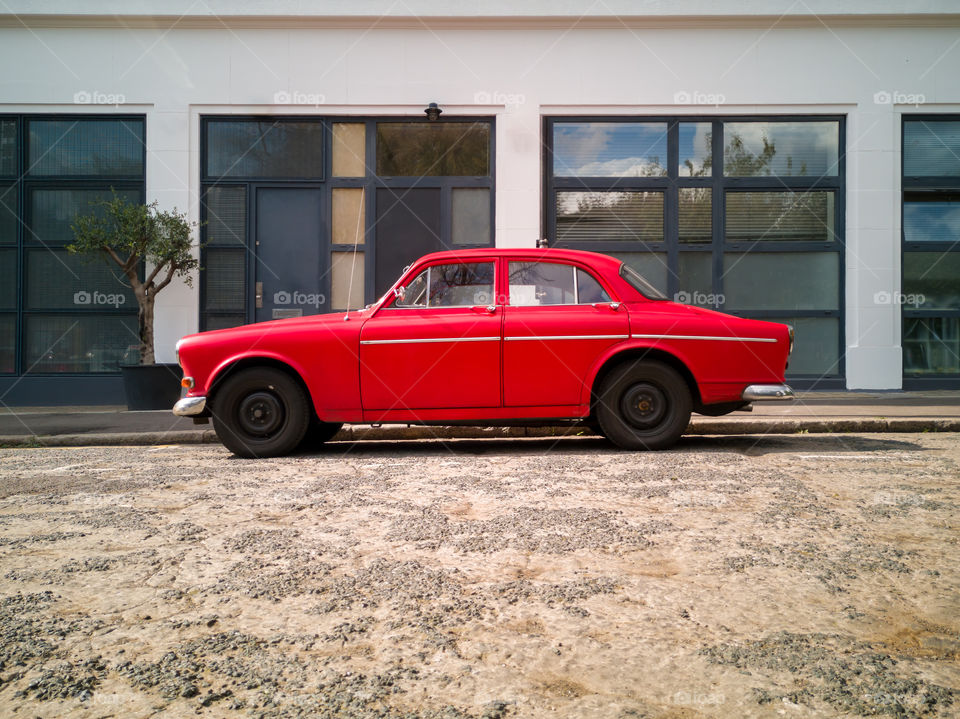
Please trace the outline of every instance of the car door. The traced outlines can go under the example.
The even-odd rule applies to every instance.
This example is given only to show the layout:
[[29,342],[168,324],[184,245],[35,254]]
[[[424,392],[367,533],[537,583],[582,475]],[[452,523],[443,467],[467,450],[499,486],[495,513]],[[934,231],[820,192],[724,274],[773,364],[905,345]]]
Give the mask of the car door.
[[472,262],[449,262],[432,265],[421,272],[402,289],[403,294],[363,324],[360,341],[360,363],[361,393],[364,411],[410,410],[462,408],[495,408],[501,406],[501,335],[502,309],[495,301],[496,264],[494,260]]
[[510,261],[507,265],[509,304],[504,307],[504,402],[507,407],[575,405],[580,403],[585,376],[598,358],[608,347],[629,338],[629,318],[625,307],[613,301],[607,291],[592,273],[581,267],[566,263],[527,261]]

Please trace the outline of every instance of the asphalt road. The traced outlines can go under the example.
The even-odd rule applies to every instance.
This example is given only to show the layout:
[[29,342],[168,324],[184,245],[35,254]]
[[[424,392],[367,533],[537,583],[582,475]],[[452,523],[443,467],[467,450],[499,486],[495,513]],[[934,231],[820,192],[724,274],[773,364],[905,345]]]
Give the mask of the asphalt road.
[[960,714],[960,445],[953,434],[686,437],[668,453],[622,453],[596,438],[333,443],[320,452],[273,460],[240,461],[218,445],[0,449],[0,715],[38,717],[254,716],[259,717],[749,717],[890,715],[904,717],[946,717]]

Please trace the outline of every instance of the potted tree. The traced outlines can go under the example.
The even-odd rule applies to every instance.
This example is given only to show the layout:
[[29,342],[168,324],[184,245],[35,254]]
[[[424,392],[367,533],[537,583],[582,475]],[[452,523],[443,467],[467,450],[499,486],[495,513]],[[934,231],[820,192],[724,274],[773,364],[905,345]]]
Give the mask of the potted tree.
[[176,277],[184,277],[187,284],[191,284],[192,278],[189,273],[200,266],[193,253],[192,232],[197,223],[189,223],[182,212],[159,210],[156,201],[150,204],[134,203],[114,192],[111,198],[93,201],[90,214],[76,216],[71,227],[75,239],[67,248],[70,252],[96,255],[117,266],[122,274],[116,279],[130,287],[138,302],[139,338],[139,363],[121,367],[128,406],[131,410],[154,409],[169,409],[180,396],[180,372],[176,365],[156,364],[154,341],[154,315],[156,295]]

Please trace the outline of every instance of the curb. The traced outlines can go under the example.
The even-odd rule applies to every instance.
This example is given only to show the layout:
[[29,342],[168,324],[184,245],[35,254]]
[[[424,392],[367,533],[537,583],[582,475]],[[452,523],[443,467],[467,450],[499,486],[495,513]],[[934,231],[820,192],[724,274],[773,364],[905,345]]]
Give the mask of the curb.
[[[687,429],[685,435],[734,435],[824,433],[897,433],[960,432],[960,418],[857,418],[823,419],[799,418],[773,419],[746,418],[736,419],[696,418]],[[384,425],[380,426],[346,425],[332,441],[383,441],[453,439],[490,439],[595,436],[591,430],[583,426],[511,427],[434,426]],[[219,442],[213,429],[155,432],[0,436],[0,447],[146,446],[176,444],[203,444]]]

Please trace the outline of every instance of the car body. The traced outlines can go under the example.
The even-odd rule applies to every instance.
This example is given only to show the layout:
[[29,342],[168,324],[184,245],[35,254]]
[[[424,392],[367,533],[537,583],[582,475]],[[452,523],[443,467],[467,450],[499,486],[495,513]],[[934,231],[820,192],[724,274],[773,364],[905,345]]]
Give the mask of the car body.
[[587,422],[623,448],[656,449],[672,445],[687,426],[691,411],[719,416],[756,400],[793,397],[783,378],[794,336],[788,325],[742,318],[668,301],[622,261],[606,255],[574,250],[488,248],[434,253],[416,261],[381,299],[361,310],[273,321],[186,336],[177,345],[188,393],[173,409],[178,416],[213,417],[218,436],[230,450],[247,457],[287,453],[303,442],[329,440],[343,423],[495,424],[500,423]]

